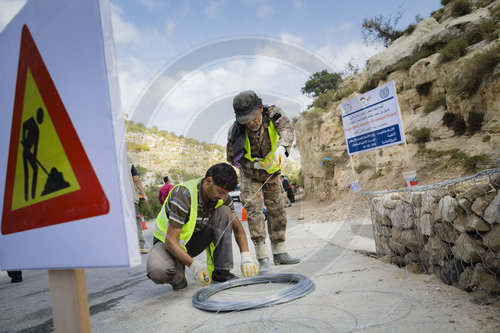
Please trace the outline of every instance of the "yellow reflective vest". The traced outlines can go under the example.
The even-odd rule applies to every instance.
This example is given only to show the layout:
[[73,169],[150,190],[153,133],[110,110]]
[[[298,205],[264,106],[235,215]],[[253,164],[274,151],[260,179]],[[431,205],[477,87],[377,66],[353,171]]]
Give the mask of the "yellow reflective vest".
[[[194,231],[196,223],[198,208],[198,189],[197,185],[202,178],[194,179],[177,185],[171,190],[164,203],[161,210],[156,219],[156,225],[154,233],[155,237],[164,243],[168,227],[168,219],[165,208],[170,196],[173,192],[175,187],[182,186],[188,189],[191,199],[191,204],[189,216],[189,220],[183,225],[179,238],[179,244],[187,253],[186,245],[189,241]],[[209,271],[210,279],[214,270],[213,257],[214,244],[213,242],[206,248],[207,258],[207,267]],[[223,201],[221,198],[214,207],[217,208],[222,205]]]
[[[271,120],[268,126],[268,133],[270,138],[271,144],[271,150],[266,158],[263,159],[263,163],[267,164],[270,157],[274,157],[274,153],[275,153],[278,147],[279,135],[275,128],[275,126]],[[254,162],[256,158],[251,156],[251,147],[248,135],[248,131],[249,130],[245,129],[245,152],[244,157],[252,162]],[[279,168],[274,165],[266,171],[270,174],[272,174],[280,170]]]

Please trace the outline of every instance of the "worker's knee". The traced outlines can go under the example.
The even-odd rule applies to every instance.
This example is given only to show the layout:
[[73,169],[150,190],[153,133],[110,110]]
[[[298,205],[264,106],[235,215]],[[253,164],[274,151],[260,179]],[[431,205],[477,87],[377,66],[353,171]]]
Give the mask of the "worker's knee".
[[175,280],[177,275],[182,275],[181,266],[165,249],[163,243],[159,242],[155,243],[148,257],[146,267],[147,277],[157,284],[171,283],[172,280]]
[[174,285],[178,283],[181,278],[182,280],[182,272],[179,271],[177,267],[149,267],[147,271],[147,277],[157,284],[161,284],[170,283]]
[[147,277],[157,284],[164,284],[168,282],[165,273],[158,270],[152,270],[147,272]]

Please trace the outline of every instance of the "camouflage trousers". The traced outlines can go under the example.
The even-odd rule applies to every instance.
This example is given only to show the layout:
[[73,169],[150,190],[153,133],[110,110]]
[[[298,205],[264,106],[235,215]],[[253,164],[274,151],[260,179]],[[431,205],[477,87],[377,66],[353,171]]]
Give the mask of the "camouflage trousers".
[[241,191],[240,198],[247,211],[247,217],[250,235],[254,245],[266,244],[266,232],[265,217],[263,213],[263,205],[265,204],[267,211],[267,227],[271,243],[283,243],[286,239],[286,226],[287,222],[285,208],[284,209],[285,198],[279,175],[274,173],[268,180],[269,174],[265,179],[259,180],[246,176],[241,171]]

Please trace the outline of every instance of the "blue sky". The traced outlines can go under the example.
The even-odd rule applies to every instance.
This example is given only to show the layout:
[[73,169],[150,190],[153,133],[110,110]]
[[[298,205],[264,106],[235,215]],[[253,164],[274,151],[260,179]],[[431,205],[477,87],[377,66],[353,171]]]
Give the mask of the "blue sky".
[[[311,103],[311,99],[301,93],[300,89],[312,73],[324,64],[329,70],[342,71],[349,61],[362,68],[367,59],[380,50],[380,46],[367,46],[362,43],[361,25],[363,18],[381,15],[394,18],[399,10],[403,14],[398,26],[401,30],[414,21],[417,14],[427,19],[431,12],[442,7],[439,0],[359,0],[345,1],[265,0],[219,1],[113,0],[111,4],[115,44],[118,64],[123,112],[135,120],[139,120],[149,125],[209,142],[224,143],[228,127],[233,119],[232,98],[240,90],[253,89],[264,98],[264,103],[281,105],[290,117],[295,117]],[[0,31],[26,2],[20,0],[0,0]],[[319,63],[309,68],[305,64]],[[252,48],[242,50],[245,45]],[[138,105],[145,107],[138,111]]]

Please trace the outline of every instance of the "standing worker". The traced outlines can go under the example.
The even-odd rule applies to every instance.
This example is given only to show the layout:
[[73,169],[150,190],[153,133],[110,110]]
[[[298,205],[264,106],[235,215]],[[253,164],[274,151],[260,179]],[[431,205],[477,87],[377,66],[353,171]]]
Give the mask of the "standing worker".
[[169,180],[168,176],[165,176],[163,180],[164,180],[164,184],[161,188],[159,192],[158,198],[162,206],[167,197],[169,193],[172,189],[174,187],[169,181]]
[[252,89],[239,93],[233,100],[233,104],[236,120],[229,130],[227,148],[227,161],[239,168],[241,181],[241,199],[247,211],[247,218],[252,240],[254,244],[261,273],[270,270],[269,257],[266,244],[266,229],[263,212],[263,202],[267,209],[267,221],[272,253],[275,265],[286,264],[297,264],[301,259],[291,257],[287,252],[285,244],[287,222],[281,183],[279,175],[281,169],[285,163],[294,138],[294,131],[289,119],[281,109],[275,106],[264,106],[261,100]]
[[285,175],[281,175],[283,188],[287,197],[288,202],[289,201],[291,207],[291,203],[295,202],[295,199],[293,189],[286,176]]
[[283,193],[285,197],[286,204],[285,207],[289,207],[292,206],[292,202],[290,199],[288,189],[289,185],[288,181],[284,175],[281,175],[280,177],[281,179],[283,191]]
[[[241,254],[241,270],[244,277],[254,276],[258,271],[251,259],[244,229],[235,212],[231,196],[227,194],[237,187],[237,176],[235,170],[228,163],[219,163],[210,167],[207,171],[205,177],[188,181],[175,186],[169,195],[157,217],[154,235],[153,247],[147,261],[146,269],[148,278],[158,284],[170,283],[174,290],[185,288],[187,284],[184,273],[184,267],[188,266],[195,276],[196,281],[203,286],[210,284],[211,280],[223,282],[236,278],[230,271],[233,266],[232,236],[233,232]],[[206,266],[195,259],[192,259],[205,249],[207,254]]]
[[[132,190],[133,195],[137,229],[139,245],[139,250],[141,254],[146,254],[150,252],[145,248],[145,242],[142,230],[142,226],[140,210],[140,203],[141,199],[146,205],[148,202],[148,198],[144,190],[143,184],[139,177],[137,170],[133,164],[131,164],[131,172],[132,180],[134,185],[130,185],[133,187]],[[137,189],[141,194],[140,198],[136,190]]]

